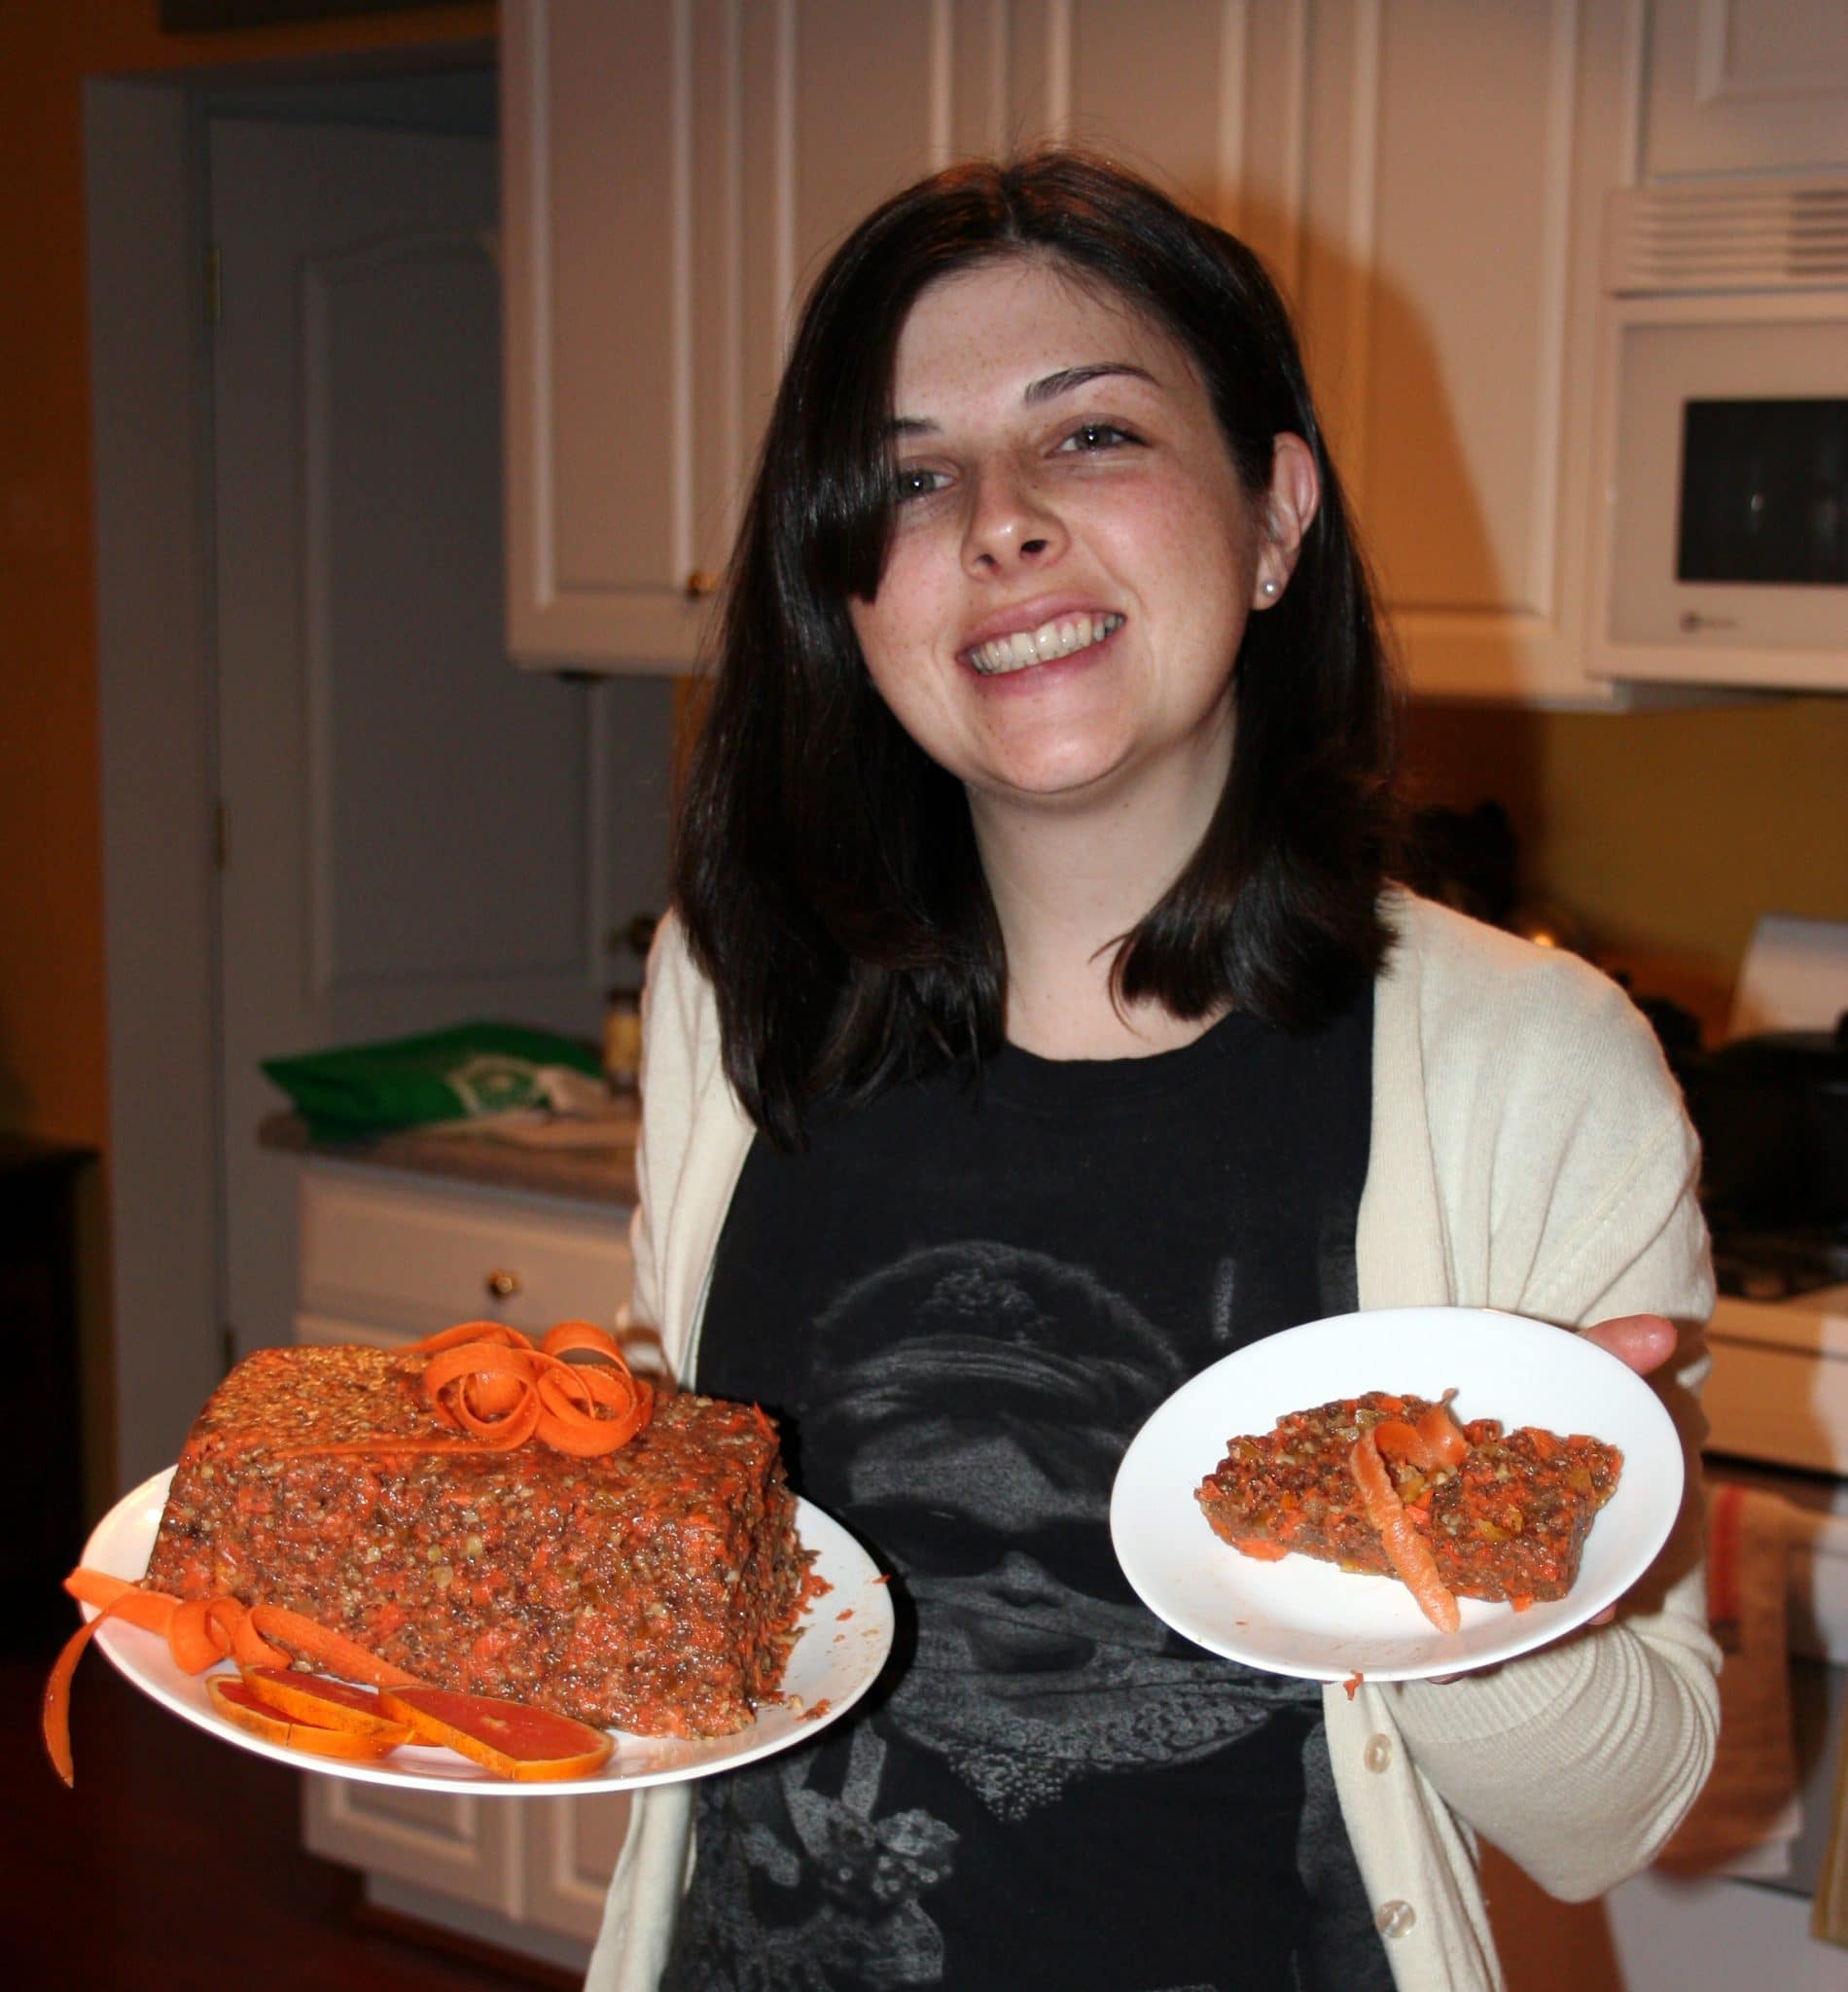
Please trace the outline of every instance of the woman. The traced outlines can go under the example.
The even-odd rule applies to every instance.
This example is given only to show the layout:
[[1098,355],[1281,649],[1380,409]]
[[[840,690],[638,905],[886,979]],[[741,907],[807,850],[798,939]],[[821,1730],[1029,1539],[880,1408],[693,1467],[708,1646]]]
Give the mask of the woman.
[[863,1534],[892,1569],[902,1636],[872,1703],[801,1749],[722,1779],[647,1795],[625,1848],[589,1982],[600,1989],[940,1985],[1188,1992],[1214,1986],[1487,1987],[1498,1977],[1472,1856],[1479,1829],[1561,1896],[1593,1895],[1648,1860],[1700,1786],[1716,1710],[1695,1555],[1679,1547],[1617,1621],[1486,1674],[1341,1694],[1207,1658],[1142,1612],[1113,1563],[1105,1519],[1114,1462],[1154,1405],[1218,1355],[1283,1325],[1363,1305],[1494,1305],[1591,1331],[1645,1370],[1711,1304],[1691,1135],[1648,1030],[1603,978],[1393,890],[1390,706],[1368,593],[1281,302],[1249,252],[1113,166],[1056,151],[925,180],[868,218],[823,272],[793,348],[732,574],[713,705],[692,775],[676,863],[676,906],[650,967],[634,1306],[681,1376],[777,1412],[802,1492]]

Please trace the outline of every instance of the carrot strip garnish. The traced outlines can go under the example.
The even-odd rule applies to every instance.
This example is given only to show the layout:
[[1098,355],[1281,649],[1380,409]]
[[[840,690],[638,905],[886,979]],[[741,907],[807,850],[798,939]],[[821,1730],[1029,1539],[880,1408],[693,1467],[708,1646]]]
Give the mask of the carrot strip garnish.
[[1431,1406],[1419,1419],[1417,1429],[1426,1445],[1433,1466],[1453,1468],[1462,1464],[1472,1449],[1471,1442],[1449,1408],[1454,1391],[1445,1391],[1440,1402]]
[[215,1607],[231,1607],[223,1617],[230,1630],[229,1656],[241,1666],[287,1666],[288,1654],[266,1641],[251,1621],[249,1610],[234,1600],[223,1598],[213,1601]]
[[211,1599],[183,1599],[173,1610],[168,1630],[168,1643],[174,1664],[188,1674],[203,1672],[224,1655],[213,1636],[209,1615]]
[[435,1333],[409,1346],[410,1353],[430,1353],[467,1342],[496,1342],[515,1348],[530,1346],[529,1338],[520,1331],[503,1323],[485,1320],[462,1323]]
[[260,1603],[249,1608],[249,1618],[259,1635],[313,1661],[338,1678],[363,1682],[373,1687],[414,1685],[417,1677],[377,1657],[353,1640],[303,1616],[275,1605]]
[[64,1587],[76,1598],[138,1627],[166,1636],[177,1601],[163,1593],[144,1589],[132,1583],[79,1566],[64,1581]]
[[543,1354],[561,1357],[574,1351],[592,1351],[613,1362],[622,1362],[620,1346],[607,1332],[586,1321],[571,1320],[555,1324],[546,1334],[539,1345]]
[[47,1680],[42,1701],[42,1734],[51,1761],[67,1788],[74,1786],[74,1765],[69,1737],[69,1700],[71,1682],[77,1665],[94,1633],[108,1619],[120,1614],[122,1598],[104,1606],[64,1643]]
[[[586,1321],[556,1323],[537,1348],[520,1332],[499,1323],[461,1324],[411,1346],[428,1357],[418,1381],[438,1418],[469,1435],[469,1440],[382,1435],[363,1440],[277,1447],[275,1457],[367,1454],[469,1454],[510,1450],[534,1439],[576,1457],[598,1457],[614,1451],[648,1424],[654,1408],[654,1389],[630,1371],[614,1337]],[[591,1354],[593,1362],[570,1363],[572,1354]]]
[[1350,1453],[1350,1466],[1368,1520],[1378,1535],[1393,1568],[1432,1623],[1446,1634],[1460,1629],[1460,1616],[1455,1596],[1442,1584],[1429,1545],[1418,1532],[1397,1493],[1371,1430],[1364,1431]]
[[1371,1428],[1376,1445],[1384,1457],[1407,1463],[1426,1473],[1460,1465],[1472,1449],[1469,1441],[1449,1409],[1450,1393],[1446,1392],[1443,1400],[1422,1413],[1415,1424],[1399,1417],[1381,1419]]
[[64,1579],[65,1589],[96,1611],[64,1644],[47,1680],[42,1702],[42,1731],[50,1760],[68,1787],[74,1776],[69,1737],[70,1684],[81,1656],[103,1622],[117,1619],[164,1636],[175,1664],[186,1673],[200,1673],[228,1655],[248,1666],[287,1667],[293,1651],[334,1674],[383,1687],[416,1686],[416,1677],[384,1661],[345,1636],[285,1608],[263,1604],[248,1608],[230,1594],[183,1600],[80,1565]]
[[1423,1470],[1431,1465],[1427,1442],[1417,1427],[1402,1419],[1381,1419],[1371,1427],[1374,1443],[1385,1458],[1407,1462]]
[[63,1580],[63,1586],[69,1594],[81,1602],[102,1608],[126,1591],[137,1587],[130,1581],[81,1565],[73,1569]]

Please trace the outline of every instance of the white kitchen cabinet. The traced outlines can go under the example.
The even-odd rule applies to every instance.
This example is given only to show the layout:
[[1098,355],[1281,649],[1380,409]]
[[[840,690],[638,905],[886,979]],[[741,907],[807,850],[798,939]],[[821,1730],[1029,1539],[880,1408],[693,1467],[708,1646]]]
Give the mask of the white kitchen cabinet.
[[936,125],[944,8],[867,6],[858,0],[516,0],[502,12],[503,250],[506,289],[509,649],[522,665],[683,671],[697,654],[785,348],[792,309],[823,251],[875,200],[949,152],[949,133]]
[[[624,1208],[403,1175],[311,1156],[301,1175],[301,1305],[294,1320],[297,1342],[396,1345],[467,1318],[492,1319],[537,1333],[565,1317],[610,1322],[631,1285]],[[627,1795],[592,1798],[447,1795],[324,1777],[303,1779],[303,1843],[317,1855],[363,1870],[370,1902],[566,1969],[582,1969],[596,1933],[605,1890],[628,1823]]]
[[946,160],[1054,135],[1096,147],[1145,171],[1252,242],[1277,274],[1301,322],[1309,367],[1414,694],[1532,703],[1609,705],[1625,695],[1586,671],[1600,228],[1605,196],[1678,158],[1670,136],[1688,49],[1723,49],[1746,101],[1795,63],[1825,105],[1847,30],[1832,0],[1807,0],[1792,36],[1766,23],[1773,7],[1561,0],[1506,8],[1470,0],[1379,0],[1266,6],[1195,0],[509,0],[503,11],[511,642],[524,664],[682,670],[697,655],[797,303],[831,243],[881,195]]
[[1305,23],[1300,53],[1275,80],[1297,99],[1286,122],[1298,133],[1299,168],[1285,178],[1284,237],[1269,246],[1298,309],[1313,385],[1414,694],[1534,703],[1608,705],[1613,694],[1582,667],[1601,198],[1623,176],[1627,81],[1639,74],[1636,17],[1620,0],[1555,0],[1520,7],[1480,6],[1474,0],[1380,0],[1380,4],[1295,11]]
[[1839,0],[1651,0],[1647,10],[1649,64],[1642,108],[1643,176],[1653,179],[1717,173],[1811,173],[1848,168],[1848,11]]

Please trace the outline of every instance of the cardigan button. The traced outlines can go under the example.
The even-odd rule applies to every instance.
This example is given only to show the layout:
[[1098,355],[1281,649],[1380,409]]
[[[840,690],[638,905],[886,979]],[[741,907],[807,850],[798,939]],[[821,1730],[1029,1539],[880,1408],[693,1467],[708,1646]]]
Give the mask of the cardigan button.
[[1401,1900],[1392,1900],[1381,1904],[1375,1914],[1375,1925],[1382,1937],[1391,1939],[1404,1936],[1413,1927],[1417,1915],[1410,1904]]
[[1367,1770],[1375,1773],[1384,1772],[1390,1765],[1392,1759],[1392,1740],[1386,1733],[1374,1733],[1368,1741],[1363,1752],[1363,1761]]

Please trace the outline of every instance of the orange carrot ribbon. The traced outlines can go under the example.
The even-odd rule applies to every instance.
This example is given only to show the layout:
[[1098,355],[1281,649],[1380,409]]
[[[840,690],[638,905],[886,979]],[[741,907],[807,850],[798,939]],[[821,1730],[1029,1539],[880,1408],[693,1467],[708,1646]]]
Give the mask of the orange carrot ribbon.
[[91,1638],[106,1620],[119,1619],[165,1637],[176,1667],[195,1675],[229,1657],[243,1666],[288,1667],[292,1654],[336,1677],[386,1688],[416,1685],[417,1677],[377,1657],[359,1643],[302,1615],[266,1602],[248,1606],[229,1595],[183,1600],[82,1565],[65,1577],[64,1587],[81,1602],[96,1607],[96,1615],[74,1632],[58,1654],[47,1682],[42,1704],[42,1733],[51,1761],[68,1787],[75,1775],[69,1738],[69,1693],[74,1671]]
[[[535,1439],[573,1457],[597,1457],[615,1451],[646,1426],[652,1416],[655,1396],[649,1384],[633,1375],[613,1337],[587,1321],[565,1321],[554,1326],[536,1348],[522,1333],[499,1322],[460,1323],[409,1346],[410,1352],[427,1355],[419,1385],[438,1417],[469,1438],[377,1435],[361,1440],[277,1448],[278,1456],[401,1453],[470,1454],[507,1452]],[[581,1364],[565,1360],[570,1354],[588,1354],[597,1360]]]

